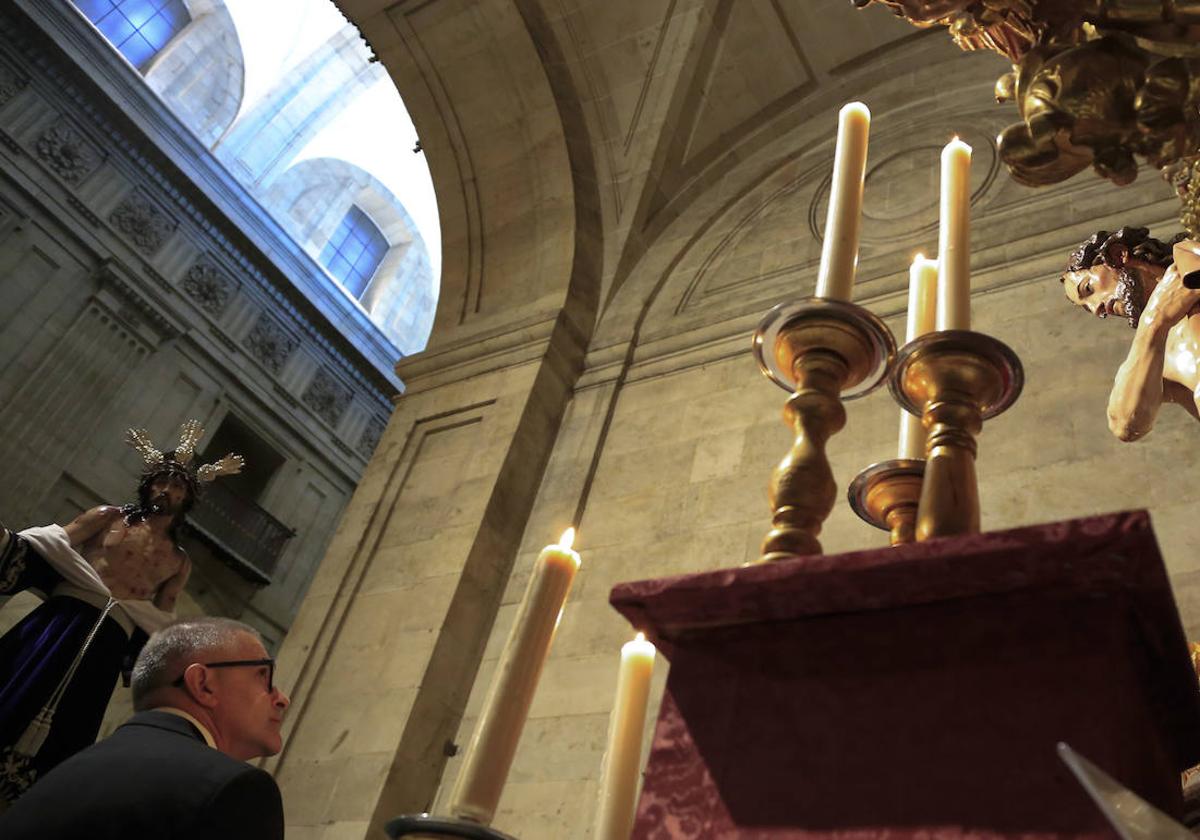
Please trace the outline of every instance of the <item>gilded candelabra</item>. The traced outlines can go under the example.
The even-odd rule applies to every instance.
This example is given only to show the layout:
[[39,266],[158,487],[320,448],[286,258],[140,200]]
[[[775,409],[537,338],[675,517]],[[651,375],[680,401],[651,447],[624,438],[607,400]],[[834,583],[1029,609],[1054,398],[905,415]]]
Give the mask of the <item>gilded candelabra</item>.
[[927,433],[925,473],[918,506],[915,536],[918,541],[936,537],[976,533],[980,530],[980,509],[975,465],[977,445],[975,440],[984,421],[1000,414],[1015,402],[1023,386],[1023,368],[1013,350],[990,336],[967,330],[948,330],[924,334],[900,349],[888,384],[894,397],[907,410],[922,417]]
[[922,459],[897,458],[873,464],[858,474],[848,489],[848,499],[854,512],[867,523],[889,532],[891,546],[914,542],[918,508],[926,462]]
[[835,502],[837,490],[825,449],[828,439],[845,425],[844,401],[867,395],[885,380],[895,355],[895,341],[888,327],[872,313],[854,304],[824,298],[809,298],[796,303],[778,305],[766,315],[754,334],[754,353],[764,374],[792,394],[785,407],[785,420],[795,433],[794,443],[773,474],[769,488],[773,527],[763,542],[759,563],[801,555],[822,553],[818,535]]

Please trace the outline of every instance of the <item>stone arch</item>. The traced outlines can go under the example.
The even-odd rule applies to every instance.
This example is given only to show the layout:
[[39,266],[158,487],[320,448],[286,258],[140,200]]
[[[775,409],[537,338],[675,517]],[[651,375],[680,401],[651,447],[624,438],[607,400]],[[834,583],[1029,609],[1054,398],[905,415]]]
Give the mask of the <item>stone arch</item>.
[[[438,308],[429,346],[453,345],[482,333],[503,331],[513,324],[553,321],[563,309],[581,336],[590,333],[596,314],[602,268],[599,200],[589,131],[576,95],[557,92],[574,84],[565,65],[543,60],[541,52],[560,53],[557,38],[539,3],[522,0],[514,4],[491,1],[464,5],[461,15],[434,21],[443,13],[417,5],[398,14],[396,29],[386,37],[364,32],[401,93],[420,138],[437,196],[443,255]],[[462,56],[458,44],[477,43],[480,48]],[[486,108],[463,108],[480,97],[488,101]]]
[[314,258],[320,253],[351,206],[356,206],[371,218],[390,246],[359,302],[401,351],[407,355],[423,350],[432,327],[438,292],[426,245],[402,202],[380,181],[360,167],[340,159],[323,157],[304,160],[287,169],[261,198],[262,202]]
[[241,44],[231,16],[222,0],[187,0],[186,5],[193,20],[155,58],[144,75],[145,81],[206,146],[211,147],[233,122],[240,108],[244,91],[245,66]]

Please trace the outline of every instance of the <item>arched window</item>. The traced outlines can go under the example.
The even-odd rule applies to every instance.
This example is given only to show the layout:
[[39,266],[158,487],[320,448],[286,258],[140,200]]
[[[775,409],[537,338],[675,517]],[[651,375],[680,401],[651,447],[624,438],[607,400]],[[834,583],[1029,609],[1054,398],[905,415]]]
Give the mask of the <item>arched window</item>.
[[379,229],[358,207],[352,205],[321,253],[319,262],[356,298],[360,298],[368,285],[389,247],[388,242]]
[[183,0],[74,0],[75,4],[96,26],[112,45],[118,49],[138,70],[144,71],[153,59],[191,19]]

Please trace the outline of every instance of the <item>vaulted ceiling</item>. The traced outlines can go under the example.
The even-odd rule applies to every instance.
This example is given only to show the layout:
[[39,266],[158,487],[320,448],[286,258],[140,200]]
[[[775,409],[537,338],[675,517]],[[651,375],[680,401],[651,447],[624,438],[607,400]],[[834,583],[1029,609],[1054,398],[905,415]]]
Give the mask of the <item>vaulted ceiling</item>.
[[598,342],[627,340],[651,312],[654,329],[682,329],[708,312],[760,312],[775,299],[810,291],[820,248],[838,107],[859,97],[872,106],[873,120],[859,279],[864,299],[898,299],[910,253],[931,244],[937,224],[937,152],[953,133],[962,134],[975,148],[973,193],[977,216],[991,214],[996,222],[976,235],[979,261],[1001,261],[1011,218],[1029,214],[1029,191],[1012,184],[999,168],[993,138],[1016,114],[990,100],[992,83],[1008,67],[992,53],[961,54],[942,30],[916,30],[878,6],[859,11],[845,0],[339,0],[394,78],[420,132],[438,191],[445,245],[442,305],[433,341],[500,331],[535,321],[565,304]]

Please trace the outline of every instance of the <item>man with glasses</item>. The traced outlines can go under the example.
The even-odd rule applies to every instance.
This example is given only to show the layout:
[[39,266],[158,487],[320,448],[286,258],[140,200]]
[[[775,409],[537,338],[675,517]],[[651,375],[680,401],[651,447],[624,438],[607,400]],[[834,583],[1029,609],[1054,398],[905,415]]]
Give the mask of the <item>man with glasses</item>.
[[136,714],[109,737],[64,762],[39,781],[0,818],[0,835],[7,840],[86,837],[92,840],[169,837],[190,840],[220,838],[231,840],[281,840],[285,834],[279,789],[269,774],[244,762],[281,750],[280,726],[290,700],[274,682],[274,664],[254,629],[228,618],[202,618],[174,623],[152,635],[134,665],[131,685]]

